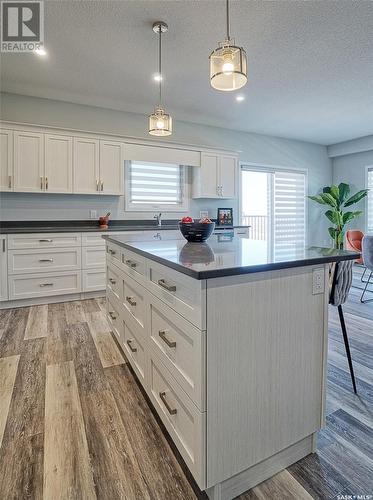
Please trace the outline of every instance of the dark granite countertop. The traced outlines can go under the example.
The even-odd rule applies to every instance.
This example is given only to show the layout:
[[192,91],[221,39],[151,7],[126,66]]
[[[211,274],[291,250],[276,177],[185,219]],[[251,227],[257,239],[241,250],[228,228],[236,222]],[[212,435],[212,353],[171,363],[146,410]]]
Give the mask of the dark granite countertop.
[[199,279],[204,279],[253,273],[288,268],[322,264],[344,260],[353,260],[359,257],[360,253],[317,247],[306,248],[295,245],[286,252],[282,249],[276,255],[276,250],[265,241],[254,240],[234,237],[231,241],[219,241],[219,236],[212,236],[206,243],[189,243],[184,240],[125,242],[125,236],[115,236],[105,235],[105,239],[194,278]]
[[[74,232],[96,232],[109,233],[115,231],[147,231],[174,230],[178,230],[178,220],[171,220],[163,221],[162,226],[158,226],[153,220],[145,220],[141,221],[137,220],[130,220],[126,221],[114,220],[110,221],[108,229],[101,229],[96,220],[72,220],[68,221],[4,221],[0,222],[0,234],[35,233]],[[216,226],[216,229],[221,229],[246,228],[251,226],[245,226],[235,225],[233,226]]]

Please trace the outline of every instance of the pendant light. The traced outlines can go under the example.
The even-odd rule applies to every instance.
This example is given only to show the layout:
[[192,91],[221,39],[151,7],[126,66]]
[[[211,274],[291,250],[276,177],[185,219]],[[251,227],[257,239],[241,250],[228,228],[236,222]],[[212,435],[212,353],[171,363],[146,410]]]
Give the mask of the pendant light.
[[229,0],[226,0],[226,22],[227,34],[224,42],[220,42],[218,47],[210,54],[210,80],[211,86],[215,89],[223,91],[233,91],[242,88],[247,82],[247,60],[245,50],[241,47],[236,46],[234,38],[230,38]]
[[159,82],[159,103],[156,107],[153,114],[149,115],[149,134],[157,136],[168,136],[172,134],[172,117],[166,113],[162,103],[162,82],[163,78],[161,64],[162,66],[162,34],[168,31],[168,25],[161,21],[159,21],[153,24],[153,30],[159,37],[159,66],[158,70]]

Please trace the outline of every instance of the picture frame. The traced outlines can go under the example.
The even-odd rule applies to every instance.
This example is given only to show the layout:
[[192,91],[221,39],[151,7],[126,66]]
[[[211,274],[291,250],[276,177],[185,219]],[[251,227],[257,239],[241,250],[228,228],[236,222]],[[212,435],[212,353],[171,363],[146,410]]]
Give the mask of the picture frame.
[[217,213],[217,226],[233,226],[233,209],[231,208],[218,208]]

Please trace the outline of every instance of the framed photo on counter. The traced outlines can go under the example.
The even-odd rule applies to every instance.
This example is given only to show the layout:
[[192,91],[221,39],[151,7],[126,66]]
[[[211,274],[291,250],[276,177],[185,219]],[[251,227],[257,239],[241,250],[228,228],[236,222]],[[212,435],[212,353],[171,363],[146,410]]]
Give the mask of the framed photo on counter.
[[217,217],[217,226],[232,226],[233,224],[233,209],[231,208],[218,208]]

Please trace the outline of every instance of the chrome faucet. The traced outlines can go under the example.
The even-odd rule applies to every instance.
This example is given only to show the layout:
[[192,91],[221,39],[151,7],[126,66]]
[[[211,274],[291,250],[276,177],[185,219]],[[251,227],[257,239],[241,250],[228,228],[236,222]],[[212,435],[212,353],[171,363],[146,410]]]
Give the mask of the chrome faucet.
[[161,227],[162,223],[161,217],[162,219],[162,213],[158,213],[160,214],[155,214],[153,218],[156,219],[157,223],[157,226],[160,227]]

